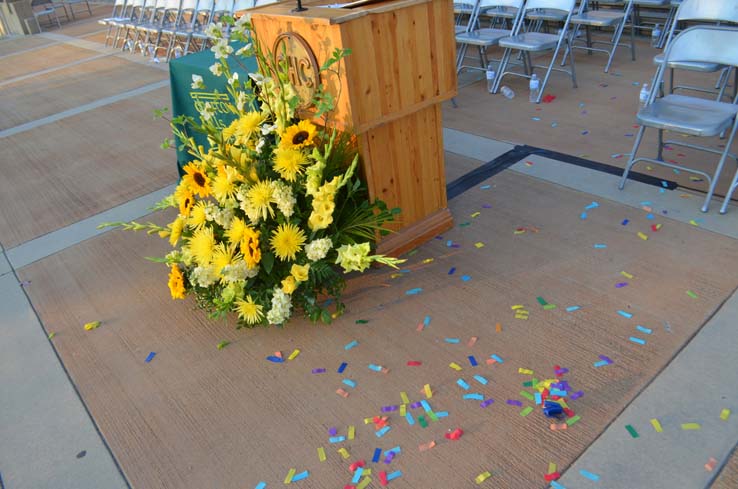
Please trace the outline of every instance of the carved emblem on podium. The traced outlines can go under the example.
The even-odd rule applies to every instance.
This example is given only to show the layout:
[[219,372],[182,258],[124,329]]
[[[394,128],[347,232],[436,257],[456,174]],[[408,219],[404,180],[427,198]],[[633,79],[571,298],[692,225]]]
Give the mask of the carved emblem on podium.
[[304,109],[310,107],[319,83],[320,72],[317,60],[310,46],[305,39],[295,32],[286,32],[279,35],[275,40],[273,50],[276,62],[280,64],[285,63],[290,81],[297,91],[301,102],[299,108]]

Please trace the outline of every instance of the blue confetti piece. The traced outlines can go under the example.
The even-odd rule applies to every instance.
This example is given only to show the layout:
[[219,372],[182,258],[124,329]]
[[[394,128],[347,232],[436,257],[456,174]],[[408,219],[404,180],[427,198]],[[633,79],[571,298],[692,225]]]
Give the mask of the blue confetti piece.
[[558,126],[557,122],[552,122],[551,125],[552,128],[554,128]]
[[348,351],[355,347],[359,344],[357,340],[353,340],[344,346],[344,349]]
[[652,214],[650,213],[646,215],[647,219],[651,220],[655,219],[655,216]]
[[484,377],[480,375],[474,375],[473,378],[478,382],[483,385],[487,385],[488,384],[488,380]]
[[635,86],[639,86],[640,84],[639,82],[635,81],[631,83],[633,84],[631,85]]
[[639,325],[637,325],[636,328],[639,331],[645,334],[652,334],[652,329]]
[[332,436],[334,437],[329,437],[329,442],[333,444],[338,443],[345,441],[345,436]]
[[300,473],[293,476],[292,481],[292,482],[299,481],[305,479],[309,477],[309,473],[308,471],[304,471]]
[[456,338],[446,338],[443,340],[447,343],[453,344],[457,344],[460,343],[460,339]]
[[626,226],[629,222],[629,220],[628,219],[624,219],[621,223],[621,225]]
[[437,418],[444,418],[449,416],[449,413],[446,411],[438,411],[440,412],[436,412],[435,414]]
[[584,208],[587,210],[589,210],[594,209],[599,207],[599,203],[595,201],[593,201],[593,202]]
[[662,180],[661,183],[662,187],[664,188],[668,188],[669,185],[668,182]]
[[541,119],[542,118],[535,116],[537,117],[532,117],[532,120],[535,121],[540,121]]
[[399,470],[398,470],[391,473],[387,474],[386,478],[388,482],[393,480],[402,476],[402,472]]
[[589,131],[587,130],[583,131],[582,130],[581,135],[588,135],[589,133]]
[[478,364],[474,356],[470,355],[469,357],[468,355],[468,359],[470,363],[470,364],[472,367],[476,367]]
[[599,475],[592,473],[582,469],[582,470],[579,471],[582,476],[589,479],[593,481],[597,481],[600,479]]
[[376,448],[373,455],[372,460],[373,463],[375,463],[379,462],[382,451],[380,448]]
[[383,428],[375,432],[376,437],[380,438],[384,436],[386,433],[390,431],[391,427],[392,426],[384,426]]
[[262,481],[263,482],[259,482],[255,487],[255,489],[264,489],[267,487],[267,483]]
[[534,395],[534,401],[536,405],[538,405],[542,404],[542,396],[540,392],[535,392]]
[[343,373],[343,372],[346,368],[347,367],[347,363],[346,362],[342,362],[337,370],[338,373]]
[[272,362],[275,363],[284,363],[284,359],[276,356],[270,356],[266,357],[267,360]]
[[504,363],[503,359],[497,355],[496,354],[492,354],[491,357],[499,363]]
[[415,424],[415,421],[411,413],[407,411],[405,417],[409,425],[412,426]]
[[449,269],[448,274],[449,275],[453,275],[455,273],[456,269],[456,267],[453,267]]
[[466,394],[461,397],[465,400],[484,400],[484,396],[482,394],[478,393],[469,393],[471,394]]
[[555,481],[551,481],[550,484],[552,489],[566,489],[566,487],[559,483]]
[[471,278],[469,275],[462,275],[461,278],[462,281],[466,282],[472,279]]
[[491,187],[491,185],[487,185],[489,184],[480,186],[480,189],[484,190],[492,188]]
[[554,388],[553,388],[551,389],[550,390],[550,394],[553,396],[565,397],[567,396],[567,392],[566,391]]
[[469,384],[465,381],[462,379],[458,379],[456,383],[462,388],[465,390],[469,390],[470,388]]
[[401,448],[399,445],[391,449],[385,451],[383,454],[385,457],[391,453],[397,454],[401,453]]
[[452,240],[448,240],[446,243],[447,248],[448,247],[451,247],[453,245],[453,241]]
[[424,326],[428,326],[430,324],[431,320],[431,316],[428,316],[426,315],[423,321]]
[[156,353],[157,352],[150,352],[146,358],[145,361],[145,363],[150,363],[153,358],[155,357]]
[[673,169],[673,172],[677,175],[681,174],[680,173],[680,170],[678,169]]
[[351,481],[352,484],[357,484],[360,480],[363,473],[363,467],[357,467],[355,471],[353,477]]
[[594,244],[594,246],[592,246],[596,249],[606,249],[607,247],[607,245],[605,244]]
[[416,295],[420,293],[424,289],[420,288],[414,288],[407,291],[406,290],[406,295]]
[[585,220],[587,219],[587,214],[586,212],[582,212],[580,216],[580,219]]
[[594,363],[593,366],[597,368],[604,366],[609,365],[609,362],[602,360],[599,361]]
[[662,194],[666,192],[666,190],[662,188],[660,188],[659,191],[660,194]]
[[646,340],[636,337],[631,336],[629,339],[630,341],[639,344],[644,345],[646,344]]
[[352,388],[355,388],[356,386],[356,382],[351,379],[344,379],[343,378],[342,383]]
[[622,310],[618,310],[617,313],[623,317],[627,318],[629,319],[633,317],[633,314],[627,312]]
[[377,372],[381,372],[382,371],[382,367],[378,365],[373,364],[369,364],[368,367],[370,369]]
[[580,306],[569,306],[571,307],[567,307],[566,310],[567,312],[571,312],[576,311],[580,309]]
[[421,405],[423,408],[425,412],[431,412],[432,410],[432,409],[428,401],[424,399],[420,401]]
[[651,201],[643,201],[639,203],[641,204],[639,205],[644,206],[649,206],[653,205]]

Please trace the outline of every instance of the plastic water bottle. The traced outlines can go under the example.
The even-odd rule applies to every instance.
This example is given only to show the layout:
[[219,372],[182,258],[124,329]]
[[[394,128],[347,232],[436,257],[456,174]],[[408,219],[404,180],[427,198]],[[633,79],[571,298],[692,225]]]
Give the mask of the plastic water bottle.
[[533,74],[530,80],[529,85],[529,99],[530,103],[538,103],[538,98],[540,94],[540,81],[535,73]]
[[506,86],[502,86],[500,90],[504,97],[508,99],[512,99],[516,96],[513,90]]
[[487,90],[489,93],[493,93],[493,88],[495,76],[495,72],[493,67],[493,63],[489,63],[486,70]]
[[642,109],[647,105],[650,92],[649,87],[647,83],[643,83],[639,96],[639,109]]
[[652,31],[651,40],[651,45],[654,47],[658,47],[658,46],[662,31],[661,30],[660,24],[656,24]]

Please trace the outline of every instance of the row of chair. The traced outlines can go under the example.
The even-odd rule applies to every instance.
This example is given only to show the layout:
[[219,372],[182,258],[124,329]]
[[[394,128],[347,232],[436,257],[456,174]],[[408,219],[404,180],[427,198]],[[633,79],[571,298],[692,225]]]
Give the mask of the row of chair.
[[106,47],[112,40],[112,46],[116,48],[120,45],[121,50],[128,50],[134,53],[138,50],[144,55],[149,55],[157,61],[160,50],[165,50],[167,62],[172,56],[178,57],[193,51],[205,49],[210,41],[207,31],[207,26],[218,21],[227,15],[231,16],[238,12],[276,1],[277,0],[115,0],[112,15],[98,22],[108,28],[105,41]]

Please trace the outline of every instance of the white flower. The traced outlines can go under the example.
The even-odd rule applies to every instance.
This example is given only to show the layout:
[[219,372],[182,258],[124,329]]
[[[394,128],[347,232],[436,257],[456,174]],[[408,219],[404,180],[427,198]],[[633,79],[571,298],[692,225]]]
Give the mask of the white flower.
[[215,55],[215,59],[226,59],[233,51],[233,47],[229,45],[228,40],[220,39],[212,46],[211,50]]
[[217,211],[214,215],[214,219],[213,219],[216,223],[224,228],[229,228],[231,224],[232,219],[234,218],[234,214],[233,209],[226,208],[222,208]]
[[248,101],[248,97],[245,91],[239,91],[237,95],[236,104],[236,106],[239,112],[244,112],[244,110],[245,106]]
[[206,288],[215,283],[218,278],[218,275],[215,270],[213,266],[197,266],[192,272],[189,278],[192,285],[195,285],[201,287]]
[[209,103],[211,102],[206,102],[200,114],[205,121],[210,121],[210,119],[214,116],[215,112],[215,111],[214,107]]
[[260,138],[255,147],[256,154],[257,153],[261,153],[262,150],[266,143],[266,141],[264,138]]
[[205,33],[206,33],[208,37],[216,39],[222,39],[222,33],[223,25],[219,23],[212,23],[207,26]]
[[192,74],[192,81],[191,88],[194,89],[204,89],[205,87],[202,76],[196,74]]
[[294,206],[296,203],[296,199],[293,194],[291,188],[287,185],[278,181],[273,184],[273,197],[279,210],[284,216],[289,218],[294,213]]
[[274,288],[271,304],[271,309],[267,314],[267,319],[270,324],[281,324],[290,317],[291,303],[291,296],[285,293],[279,288]]
[[257,86],[262,86],[264,82],[270,79],[264,77],[262,74],[258,73],[249,73],[249,77],[255,82]]
[[238,262],[224,266],[221,273],[225,282],[229,283],[240,282],[258,275],[260,267],[256,266],[250,270],[244,261],[238,261]]
[[321,238],[323,239],[318,239],[311,242],[306,245],[305,249],[308,259],[312,261],[316,261],[325,258],[325,257],[332,246],[332,242],[330,238]]
[[219,76],[223,75],[222,66],[220,62],[215,63],[209,67],[209,69],[214,76]]
[[261,126],[261,131],[262,135],[267,135],[275,131],[276,129],[276,124],[266,124],[266,123]]
[[237,81],[239,80],[239,76],[237,72],[235,72],[227,79],[228,83],[228,84],[232,85]]
[[[253,47],[251,43],[248,43],[234,53],[238,56],[242,56],[244,55],[248,56],[251,54],[252,48]],[[239,27],[234,27],[234,32],[241,32],[243,31],[237,28]],[[242,19],[238,19],[240,20],[236,22],[236,26],[238,26],[238,22]]]

